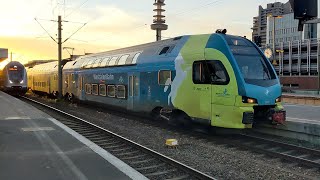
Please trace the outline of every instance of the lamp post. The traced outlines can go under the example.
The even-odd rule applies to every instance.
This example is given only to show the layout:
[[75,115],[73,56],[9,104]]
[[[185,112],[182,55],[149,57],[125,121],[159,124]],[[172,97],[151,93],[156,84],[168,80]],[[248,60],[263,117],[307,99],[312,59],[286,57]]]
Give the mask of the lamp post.
[[[272,38],[273,42],[272,45],[272,49],[273,63],[271,64],[276,64],[276,49],[275,45],[276,41],[275,42],[276,27],[275,29],[276,24],[275,22],[276,18],[282,18],[282,16],[278,15],[274,15],[270,14],[268,15],[270,19],[271,17],[273,22],[272,33]],[[279,77],[280,75],[280,64],[279,66]]]

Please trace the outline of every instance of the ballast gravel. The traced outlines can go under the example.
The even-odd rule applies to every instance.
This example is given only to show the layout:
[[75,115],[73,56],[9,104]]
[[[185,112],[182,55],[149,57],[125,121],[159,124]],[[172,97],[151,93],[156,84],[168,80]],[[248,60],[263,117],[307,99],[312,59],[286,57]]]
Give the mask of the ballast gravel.
[[[187,165],[218,179],[228,179],[232,180],[237,179],[249,180],[266,179],[286,179],[290,180],[297,179],[320,179],[320,170],[300,166],[296,163],[289,162],[285,162],[280,159],[238,148],[227,143],[219,143],[202,139],[189,133],[176,132],[173,128],[166,126],[159,126],[154,124],[160,123],[151,123],[144,119],[138,118],[132,118],[125,113],[111,111],[104,108],[90,107],[90,105],[71,104],[63,102],[57,102],[32,96],[32,98],[39,100],[91,122],[140,144],[172,158]],[[165,139],[177,139],[179,145],[175,148],[168,148],[165,144]],[[224,139],[221,135],[212,138],[220,139]]]

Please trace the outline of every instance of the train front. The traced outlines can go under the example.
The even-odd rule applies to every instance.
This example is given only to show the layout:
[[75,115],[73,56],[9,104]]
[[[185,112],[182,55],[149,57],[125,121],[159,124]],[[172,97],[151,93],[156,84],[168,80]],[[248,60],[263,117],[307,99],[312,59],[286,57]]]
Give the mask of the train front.
[[7,73],[6,80],[5,91],[9,93],[16,94],[24,94],[27,90],[27,83],[26,72],[25,68],[21,63],[13,61],[6,65],[5,69]]
[[256,124],[262,122],[267,122],[273,124],[283,124],[286,118],[286,114],[281,103],[281,86],[279,80],[273,67],[269,60],[267,59],[255,44],[245,38],[225,35],[224,37],[228,45],[232,55],[231,58],[234,64],[233,68],[237,79],[239,97],[235,104],[244,111],[242,121],[243,124]]

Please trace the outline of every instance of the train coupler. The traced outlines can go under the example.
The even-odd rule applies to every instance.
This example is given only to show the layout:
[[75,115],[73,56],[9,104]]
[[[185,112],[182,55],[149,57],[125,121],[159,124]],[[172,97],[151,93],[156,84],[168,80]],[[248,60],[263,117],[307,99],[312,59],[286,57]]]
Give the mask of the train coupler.
[[274,125],[284,124],[284,123],[286,119],[286,111],[282,110],[278,111],[276,111],[272,114],[271,118],[272,122],[270,122]]

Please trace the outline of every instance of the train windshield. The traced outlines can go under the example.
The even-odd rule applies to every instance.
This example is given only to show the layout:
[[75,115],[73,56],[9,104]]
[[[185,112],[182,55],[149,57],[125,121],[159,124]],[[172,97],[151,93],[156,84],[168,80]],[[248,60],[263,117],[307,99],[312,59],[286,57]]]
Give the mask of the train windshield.
[[228,43],[238,65],[242,75],[246,83],[253,84],[257,84],[257,85],[269,80],[273,80],[277,78],[270,64],[266,62],[269,61],[262,55],[260,53],[252,43],[245,39],[239,38],[234,38],[230,37],[232,38],[228,38]]
[[11,66],[10,66],[8,70],[8,73],[10,80],[15,81],[19,81],[23,79],[24,73],[23,68],[19,66],[15,65]]

